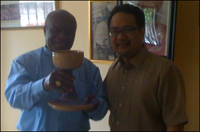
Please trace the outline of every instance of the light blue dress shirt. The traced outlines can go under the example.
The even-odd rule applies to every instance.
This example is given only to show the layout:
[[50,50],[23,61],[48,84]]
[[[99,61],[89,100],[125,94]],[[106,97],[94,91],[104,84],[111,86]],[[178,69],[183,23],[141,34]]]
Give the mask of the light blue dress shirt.
[[75,88],[80,99],[81,98],[85,98],[89,94],[93,94],[98,100],[100,105],[96,110],[88,113],[84,111],[80,111],[68,112],[55,110],[48,106],[48,102],[59,98],[59,91],[55,90],[48,92],[44,90],[43,86],[43,82],[44,78],[50,74],[55,68],[52,59],[52,53],[45,47],[40,48],[26,53],[18,57],[13,61],[9,75],[7,81],[5,93],[6,98],[12,107],[16,108],[21,109],[21,115],[17,125],[17,129],[21,131],[72,131],[76,130],[83,131],[88,131],[90,128],[89,119],[98,120],[102,119],[105,115],[107,111],[107,103],[105,95],[103,88],[102,79],[100,73],[99,68],[95,66],[92,62],[85,58],[83,64],[80,68],[73,70],[73,75],[76,77],[75,82]]

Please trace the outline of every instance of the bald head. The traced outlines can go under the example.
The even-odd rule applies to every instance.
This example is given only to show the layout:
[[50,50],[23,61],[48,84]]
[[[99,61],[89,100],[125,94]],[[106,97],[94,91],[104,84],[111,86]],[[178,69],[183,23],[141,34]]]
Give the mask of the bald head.
[[45,25],[46,29],[50,24],[51,26],[51,22],[53,21],[57,21],[55,20],[61,19],[65,22],[67,22],[75,26],[76,26],[76,20],[74,16],[69,12],[65,10],[59,9],[61,10],[57,10],[53,11],[47,15],[47,17],[45,21]]
[[67,50],[71,49],[72,46],[74,41],[76,30],[77,25],[75,17],[72,14],[65,10],[56,10],[50,13],[49,13],[45,21],[44,31],[46,43],[46,45],[50,51],[63,50]]

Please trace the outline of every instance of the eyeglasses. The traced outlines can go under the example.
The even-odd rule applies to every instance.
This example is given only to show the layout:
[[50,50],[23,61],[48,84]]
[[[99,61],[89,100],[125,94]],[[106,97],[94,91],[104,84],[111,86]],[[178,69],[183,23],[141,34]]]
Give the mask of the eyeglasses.
[[122,30],[119,30],[115,28],[111,28],[109,32],[109,36],[114,37],[118,36],[120,33],[121,33],[126,36],[132,34],[133,34],[133,33],[136,29],[140,29],[136,27],[137,28],[129,27],[124,27],[126,28],[122,28]]

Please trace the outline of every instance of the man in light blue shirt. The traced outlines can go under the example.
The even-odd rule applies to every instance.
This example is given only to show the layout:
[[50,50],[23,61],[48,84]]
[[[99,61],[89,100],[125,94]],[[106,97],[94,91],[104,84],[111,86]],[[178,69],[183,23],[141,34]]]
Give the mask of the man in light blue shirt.
[[[90,128],[89,119],[98,120],[102,119],[105,115],[107,111],[107,103],[105,95],[103,89],[102,80],[99,69],[91,62],[88,59],[84,58],[84,62],[80,68],[73,70],[73,76],[75,76],[74,85],[79,98],[87,98],[89,94],[92,99],[98,102],[95,108],[87,111],[79,110],[81,111],[62,111],[56,110],[52,108],[48,105],[48,102],[59,98],[59,91],[55,84],[55,79],[53,78],[58,78],[62,76],[70,76],[61,71],[57,71],[53,63],[52,56],[52,51],[59,50],[67,50],[71,49],[74,41],[76,30],[76,20],[72,14],[64,10],[57,10],[50,13],[47,17],[45,23],[44,30],[46,45],[38,49],[23,54],[18,57],[13,61],[7,81],[5,93],[6,98],[12,107],[16,108],[21,109],[21,115],[17,125],[18,130],[23,131],[73,131],[77,130],[82,131],[88,131]],[[73,82],[68,81],[69,83],[65,82],[61,84],[67,86]]]

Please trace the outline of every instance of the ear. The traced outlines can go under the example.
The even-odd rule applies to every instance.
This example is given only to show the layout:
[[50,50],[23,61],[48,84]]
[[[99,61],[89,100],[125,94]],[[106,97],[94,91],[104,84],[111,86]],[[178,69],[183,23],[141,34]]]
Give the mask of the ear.
[[141,27],[141,32],[144,37],[145,33],[145,27],[143,27],[142,29]]
[[140,35],[142,42],[144,41],[145,37],[145,27],[144,27],[140,29]]
[[45,26],[43,27],[44,37],[46,34],[46,27]]

